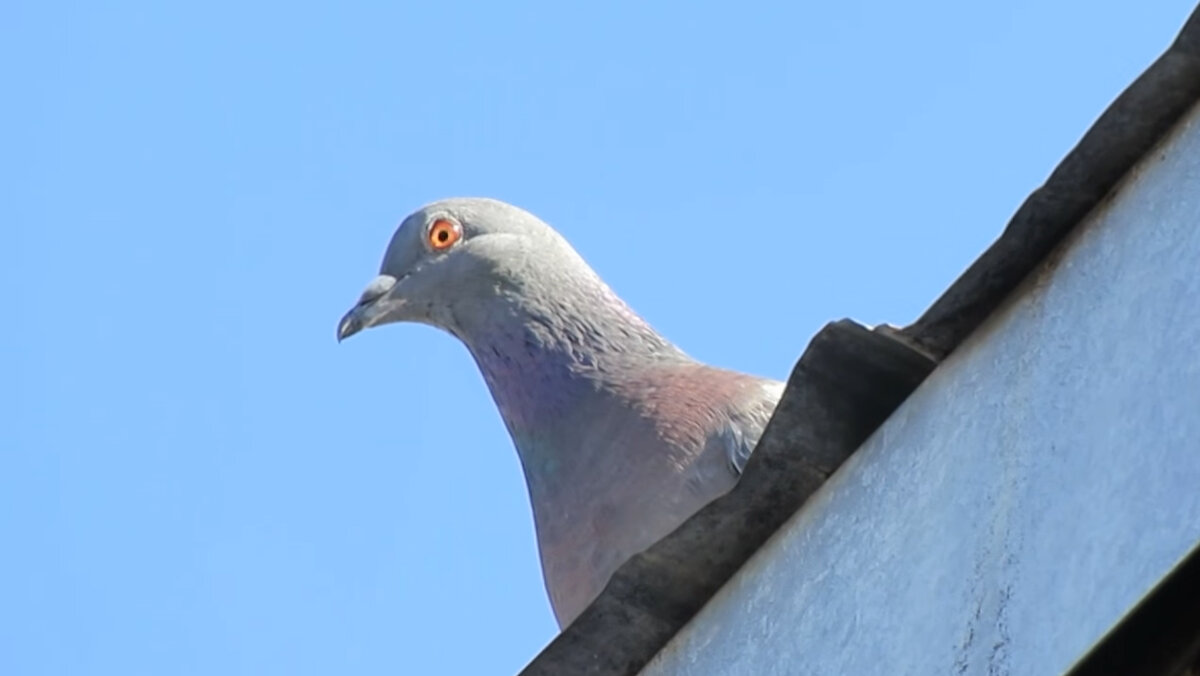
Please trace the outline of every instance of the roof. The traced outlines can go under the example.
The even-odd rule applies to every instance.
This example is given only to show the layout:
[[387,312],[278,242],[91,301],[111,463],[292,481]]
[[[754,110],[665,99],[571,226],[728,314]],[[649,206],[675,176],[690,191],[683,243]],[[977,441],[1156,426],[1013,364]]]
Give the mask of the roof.
[[1102,205],[1115,186],[1143,156],[1147,155],[1200,99],[1200,8],[1196,9],[1171,47],[1113,102],[1044,183],[1027,198],[999,237],[915,323],[902,329],[867,328],[846,319],[829,324],[813,338],[791,374],[784,396],[736,488],[695,515],[669,536],[621,566],[598,599],[521,672],[526,675],[592,674],[608,675],[637,673],[774,532],[784,523],[933,370],[989,317],[1033,270],[1048,259],[1093,208]]

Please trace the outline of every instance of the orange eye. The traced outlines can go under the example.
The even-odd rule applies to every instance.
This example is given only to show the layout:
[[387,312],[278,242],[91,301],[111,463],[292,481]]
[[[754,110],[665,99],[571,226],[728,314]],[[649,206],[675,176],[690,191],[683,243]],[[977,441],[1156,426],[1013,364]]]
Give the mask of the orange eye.
[[433,250],[438,251],[446,250],[460,240],[462,236],[461,226],[451,221],[444,219],[438,219],[430,226],[427,237],[429,245]]

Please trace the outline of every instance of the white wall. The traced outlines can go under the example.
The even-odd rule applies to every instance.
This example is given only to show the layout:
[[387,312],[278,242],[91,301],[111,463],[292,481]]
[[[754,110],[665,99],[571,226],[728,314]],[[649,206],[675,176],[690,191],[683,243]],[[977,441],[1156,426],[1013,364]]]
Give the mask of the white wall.
[[809,502],[645,669],[643,674],[818,674],[1059,674],[1071,665],[1200,539],[1200,110],[1194,110],[1159,151],[1152,152],[1067,247],[935,372]]

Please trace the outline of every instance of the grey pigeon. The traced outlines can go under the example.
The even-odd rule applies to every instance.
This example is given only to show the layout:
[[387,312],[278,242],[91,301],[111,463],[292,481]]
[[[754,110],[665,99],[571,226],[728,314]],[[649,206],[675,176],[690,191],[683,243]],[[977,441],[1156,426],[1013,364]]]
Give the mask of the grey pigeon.
[[371,326],[403,321],[420,322],[443,329],[464,342],[481,371],[519,454],[531,499],[545,581],[559,626],[564,628],[593,601],[620,565],[675,529],[692,514],[734,486],[783,391],[783,383],[710,367],[689,357],[636,315],[597,275],[556,231],[529,212],[496,200],[461,197],[429,204],[404,219],[391,240],[378,274],[338,325],[339,341]]

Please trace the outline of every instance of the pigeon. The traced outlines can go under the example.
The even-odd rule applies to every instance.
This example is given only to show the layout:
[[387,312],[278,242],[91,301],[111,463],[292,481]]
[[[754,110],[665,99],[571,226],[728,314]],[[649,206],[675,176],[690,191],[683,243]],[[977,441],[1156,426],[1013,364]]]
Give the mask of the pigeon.
[[378,273],[337,327],[339,341],[370,327],[397,322],[420,322],[446,331],[464,343],[479,368],[518,453],[531,502],[545,583],[559,627],[567,627],[601,592],[619,566],[676,529],[695,512],[733,488],[783,392],[783,383],[701,364],[659,334],[612,291],[558,232],[529,212],[496,199],[454,198],[427,204],[404,219],[390,241]]

